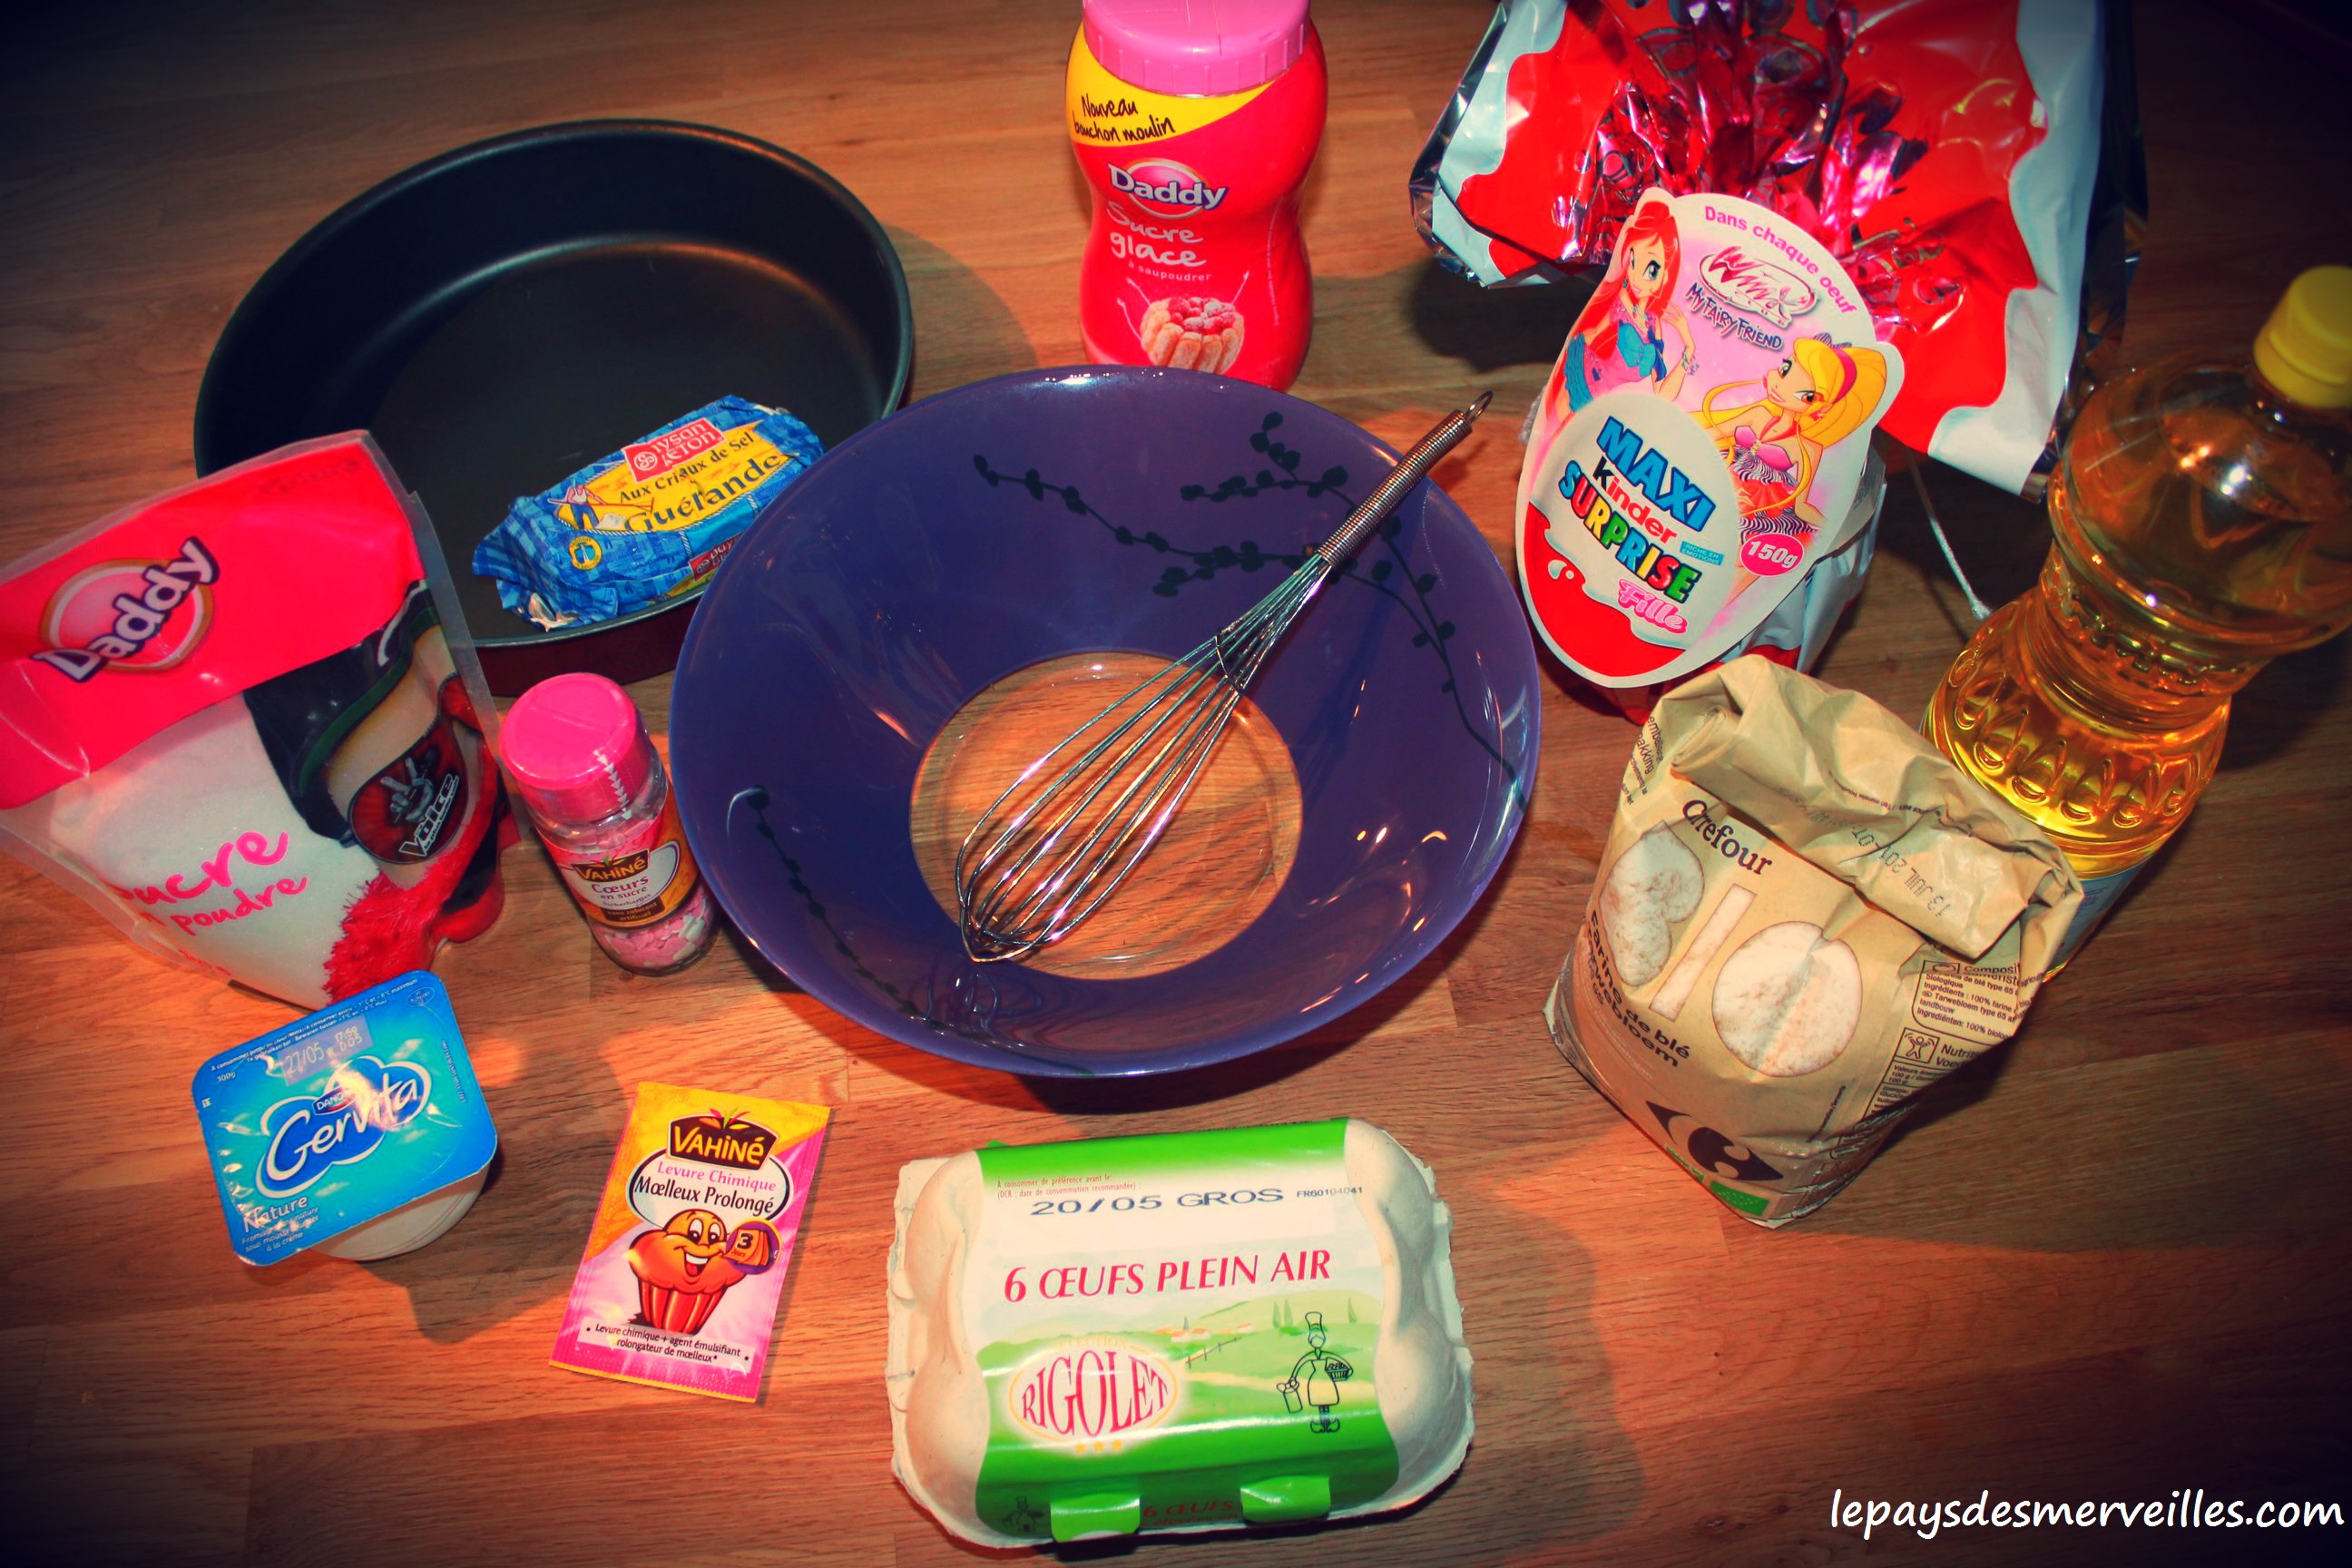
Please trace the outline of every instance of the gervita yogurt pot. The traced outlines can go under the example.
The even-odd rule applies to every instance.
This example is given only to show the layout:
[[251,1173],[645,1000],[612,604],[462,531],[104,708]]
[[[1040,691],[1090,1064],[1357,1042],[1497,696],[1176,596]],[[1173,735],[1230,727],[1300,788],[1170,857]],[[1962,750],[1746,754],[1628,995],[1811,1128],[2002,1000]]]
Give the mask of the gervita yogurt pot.
[[250,1264],[269,1265],[308,1249],[353,1260],[374,1260],[422,1247],[451,1228],[472,1205],[498,1142],[444,986],[430,973],[413,971],[211,1058],[197,1071],[192,1090],[236,1253]]

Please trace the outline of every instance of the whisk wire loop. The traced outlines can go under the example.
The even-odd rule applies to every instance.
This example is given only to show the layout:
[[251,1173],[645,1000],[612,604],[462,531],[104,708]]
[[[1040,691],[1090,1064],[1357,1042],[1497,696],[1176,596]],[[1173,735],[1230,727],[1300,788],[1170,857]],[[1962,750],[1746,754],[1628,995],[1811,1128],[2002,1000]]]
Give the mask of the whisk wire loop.
[[[980,816],[959,847],[954,868],[959,917],[967,952],[976,962],[1017,960],[1066,935],[1112,895],[1161,837],[1203,770],[1265,659],[1328,578],[1447,449],[1458,442],[1490,400],[1490,394],[1452,415],[1422,440],[1331,535],[1256,605],[1081,725],[1027,766]],[[1047,778],[1048,766],[1076,749],[1076,757]]]
[[[1000,941],[1020,945],[1014,936],[1039,905],[1053,898],[1068,877],[1068,856],[1056,864],[1063,868],[1030,883],[1028,894],[1008,910],[1003,901],[1024,886],[1022,880],[1041,859],[1055,853],[1063,837],[1124,769],[1181,711],[1193,689],[1213,677],[1179,661],[1169,665],[1126,700],[1134,710],[1095,742],[1057,779],[1010,817],[976,863],[971,859],[975,836],[968,836],[958,856],[957,880],[969,941],[971,926],[999,933]],[[1068,737],[1024,772],[983,814],[982,824],[998,812],[1058,753],[1086,738],[1123,709],[1116,704]],[[1103,757],[1140,724],[1147,727],[1106,765]],[[1134,701],[1157,685],[1166,688],[1146,702]],[[1094,780],[1082,793],[1070,793],[1077,780]]]
[[[1186,704],[1191,689],[1203,682],[1215,683],[1213,672],[1202,670],[1121,723],[1075,763],[1063,788],[1076,792],[1017,858],[992,877],[977,908],[985,930],[996,932],[1001,942],[1033,951],[1047,938],[1043,933],[1073,924],[1094,906],[1078,906],[1130,840],[1145,833],[1130,860],[1150,847],[1165,823],[1151,816],[1154,806],[1172,787],[1186,786],[1208,754],[1223,692],[1211,699],[1208,707]],[[1055,856],[1062,839],[1106,791],[1124,781],[1123,788],[1079,842],[1053,858],[1050,868],[1024,885],[1023,879],[1042,858]],[[1125,732],[1150,716],[1160,710],[1145,731],[1107,763],[1103,758]],[[1135,760],[1172,722],[1179,729],[1139,767]],[[1022,823],[1017,816],[1011,833],[1018,837]],[[1093,781],[1079,792],[1076,784],[1090,777]],[[1118,835],[1106,847],[1103,840],[1116,829]],[[1135,803],[1139,790],[1147,792],[1139,806]],[[1044,811],[1042,800],[1031,815]]]
[[[1231,626],[1161,671],[1040,758],[989,809],[998,813],[1055,757],[1123,713],[1049,786],[1009,817],[982,857],[986,874],[971,877],[971,839],[958,858],[958,885],[973,887],[966,922],[988,951],[1010,957],[1033,951],[1088,916],[1161,837],[1267,655],[1328,574],[1330,563],[1313,554],[1270,595]],[[1092,823],[1073,844],[1063,841],[1082,822]],[[1097,802],[1116,788],[1115,798],[1097,810]]]

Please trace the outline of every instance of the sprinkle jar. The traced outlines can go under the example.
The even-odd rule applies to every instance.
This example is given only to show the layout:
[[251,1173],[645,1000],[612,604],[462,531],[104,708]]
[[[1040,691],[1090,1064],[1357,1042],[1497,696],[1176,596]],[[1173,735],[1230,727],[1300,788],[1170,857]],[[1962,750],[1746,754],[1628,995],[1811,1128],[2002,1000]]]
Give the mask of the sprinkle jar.
[[543,680],[518,700],[505,721],[504,759],[514,785],[599,945],[615,963],[635,973],[658,975],[685,968],[707,952],[716,934],[716,908],[680,826],[666,773],[631,700],[615,683],[602,676],[575,672]]

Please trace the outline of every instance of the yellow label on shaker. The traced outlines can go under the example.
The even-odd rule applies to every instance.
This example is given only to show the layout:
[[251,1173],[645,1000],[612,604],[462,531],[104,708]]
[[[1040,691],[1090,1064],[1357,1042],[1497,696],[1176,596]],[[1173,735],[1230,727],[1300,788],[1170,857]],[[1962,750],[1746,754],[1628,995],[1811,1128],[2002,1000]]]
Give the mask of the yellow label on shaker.
[[699,870],[681,829],[674,795],[665,807],[648,844],[635,849],[573,858],[551,843],[550,847],[566,885],[592,922],[625,930],[656,923],[675,911],[694,893]]
[[1097,145],[1138,145],[1165,140],[1213,123],[1252,102],[1270,82],[1229,94],[1186,96],[1157,93],[1133,85],[1112,74],[1092,54],[1082,29],[1073,45],[1066,82],[1067,118],[1074,141]]

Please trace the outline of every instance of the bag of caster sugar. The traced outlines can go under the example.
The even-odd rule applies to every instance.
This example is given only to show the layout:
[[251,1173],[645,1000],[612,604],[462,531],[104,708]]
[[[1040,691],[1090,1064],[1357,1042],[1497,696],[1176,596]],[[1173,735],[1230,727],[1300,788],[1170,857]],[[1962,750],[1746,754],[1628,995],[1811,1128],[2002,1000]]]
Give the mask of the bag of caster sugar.
[[313,1008],[429,964],[440,944],[477,935],[500,910],[498,848],[510,835],[484,721],[496,719],[461,621],[439,613],[452,600],[429,524],[369,437],[359,433],[298,443],[121,511],[0,569],[0,845],[86,900],[149,953]]
[[1859,1173],[1924,1088],[2014,1034],[2082,898],[2078,878],[2042,831],[1963,773],[1878,703],[1749,655],[1685,683],[1658,702],[1631,756],[1586,914],[1545,1009],[1555,1042],[1574,1066],[1718,1198],[1748,1220],[1773,1227],[1816,1209]]

